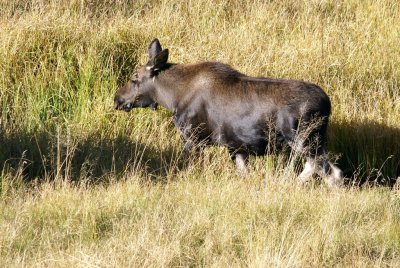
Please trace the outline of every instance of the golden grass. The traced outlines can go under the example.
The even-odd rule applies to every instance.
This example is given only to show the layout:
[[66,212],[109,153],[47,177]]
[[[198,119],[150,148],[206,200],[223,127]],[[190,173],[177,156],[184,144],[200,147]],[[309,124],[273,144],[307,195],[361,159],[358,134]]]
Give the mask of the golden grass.
[[34,192],[21,194],[2,201],[2,263],[31,266],[87,266],[209,266],[296,266],[398,266],[399,230],[399,193],[380,189],[348,190],[331,191],[323,187],[300,188],[283,176],[267,181],[254,172],[248,181],[235,176],[233,168],[228,170],[228,175],[217,176],[208,168],[206,172],[190,171],[180,173],[180,178],[163,183],[144,183],[139,173],[127,176],[126,181],[115,182],[107,186],[87,186],[83,184],[77,187],[65,182],[41,185]]

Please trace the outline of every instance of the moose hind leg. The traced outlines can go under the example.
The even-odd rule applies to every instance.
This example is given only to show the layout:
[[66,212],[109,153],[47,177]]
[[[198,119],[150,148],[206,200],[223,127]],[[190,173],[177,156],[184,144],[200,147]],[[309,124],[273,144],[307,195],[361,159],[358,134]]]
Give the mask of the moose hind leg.
[[322,177],[329,187],[335,187],[342,186],[344,182],[344,179],[342,170],[336,166],[336,165],[331,162],[326,154],[319,156],[322,158],[318,161],[318,174]]
[[327,176],[325,180],[329,187],[339,186],[342,186],[344,183],[344,178],[342,170],[330,161],[328,159],[329,169],[329,173],[328,178]]
[[298,177],[298,178],[301,183],[305,183],[309,181],[312,177],[315,172],[316,168],[315,160],[313,158],[309,157],[307,157],[305,165],[303,170]]

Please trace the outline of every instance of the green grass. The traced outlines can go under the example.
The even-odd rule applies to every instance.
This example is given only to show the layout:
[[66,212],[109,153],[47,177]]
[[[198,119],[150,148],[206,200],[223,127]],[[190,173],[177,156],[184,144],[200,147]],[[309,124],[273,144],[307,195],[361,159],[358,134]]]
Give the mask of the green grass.
[[292,161],[288,165],[279,155],[252,159],[248,179],[239,178],[224,148],[209,148],[200,158],[185,162],[181,155],[182,143],[167,110],[135,110],[128,114],[113,110],[113,95],[137,66],[146,62],[148,44],[155,36],[169,49],[171,62],[191,63],[203,60],[222,61],[249,75],[291,78],[311,81],[320,85],[331,96],[333,111],[329,131],[329,151],[338,158],[338,164],[355,184],[366,180],[387,183],[400,176],[400,52],[398,48],[400,17],[400,5],[394,1],[292,1],[128,1],[0,0],[0,266],[257,266],[361,266],[400,266],[400,201],[398,188],[364,186],[331,191],[318,182],[306,187],[298,187]]

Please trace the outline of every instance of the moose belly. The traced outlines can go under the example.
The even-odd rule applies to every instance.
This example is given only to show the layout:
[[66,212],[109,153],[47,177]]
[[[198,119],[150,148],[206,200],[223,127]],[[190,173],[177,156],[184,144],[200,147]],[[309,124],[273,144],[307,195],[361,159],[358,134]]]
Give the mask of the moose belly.
[[260,127],[248,125],[237,126],[228,124],[223,124],[219,131],[217,131],[218,135],[213,135],[213,137],[217,136],[219,139],[213,139],[213,142],[219,145],[227,146],[230,151],[242,151],[250,154],[261,155],[265,154],[268,150],[269,140],[265,134],[266,129]]

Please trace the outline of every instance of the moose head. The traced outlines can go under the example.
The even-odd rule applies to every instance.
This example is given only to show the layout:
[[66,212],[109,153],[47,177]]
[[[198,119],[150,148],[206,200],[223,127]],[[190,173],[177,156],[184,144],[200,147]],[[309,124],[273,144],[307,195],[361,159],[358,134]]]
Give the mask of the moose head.
[[114,109],[121,110],[128,112],[133,108],[142,107],[151,107],[152,109],[156,109],[158,104],[155,99],[155,94],[154,79],[159,73],[169,66],[167,63],[169,52],[167,48],[163,50],[158,39],[155,39],[149,44],[148,49],[149,59],[146,65],[141,67],[135,71],[128,82],[117,91],[114,100]]

